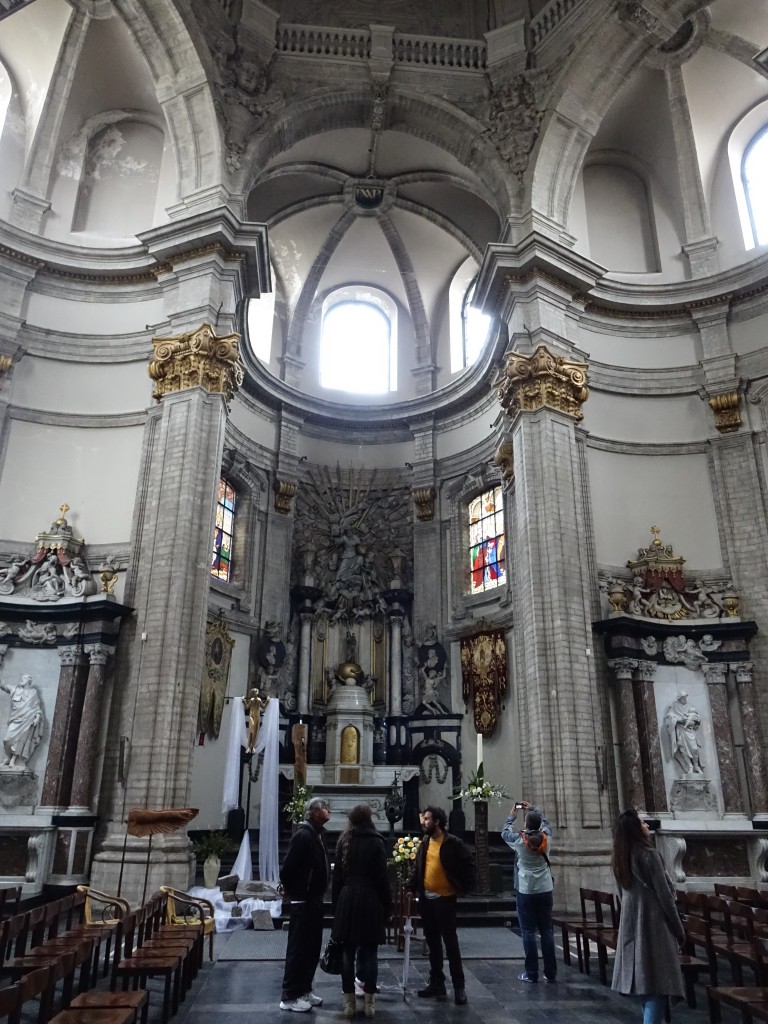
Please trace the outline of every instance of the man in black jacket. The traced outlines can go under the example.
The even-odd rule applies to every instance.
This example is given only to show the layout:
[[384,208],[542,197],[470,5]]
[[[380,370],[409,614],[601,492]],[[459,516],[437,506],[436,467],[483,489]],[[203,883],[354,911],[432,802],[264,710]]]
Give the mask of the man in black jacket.
[[428,946],[430,965],[430,979],[427,987],[418,991],[418,997],[442,997],[446,996],[442,943],[444,942],[457,1005],[464,1005],[467,1001],[463,969],[456,928],[456,914],[457,896],[470,890],[474,876],[474,869],[471,851],[460,839],[446,832],[447,814],[442,808],[428,807],[423,814],[423,826],[426,836],[419,848],[408,887],[418,893],[425,940]]
[[324,826],[331,816],[328,801],[316,797],[308,802],[304,821],[295,832],[291,840],[281,869],[280,878],[284,893],[290,900],[289,928],[280,1009],[305,1012],[322,1003],[322,999],[311,990],[321,952],[323,924],[323,902],[330,876],[329,863],[323,839]]

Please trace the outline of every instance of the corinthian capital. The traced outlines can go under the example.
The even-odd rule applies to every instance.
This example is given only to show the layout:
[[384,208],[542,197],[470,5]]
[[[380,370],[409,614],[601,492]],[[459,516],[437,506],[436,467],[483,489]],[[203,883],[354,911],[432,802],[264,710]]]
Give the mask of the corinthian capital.
[[497,398],[504,409],[512,418],[522,411],[537,411],[545,406],[567,414],[580,421],[583,417],[581,407],[588,397],[587,378],[587,364],[573,361],[552,354],[544,345],[540,345],[531,356],[514,353],[508,354],[497,389]]
[[200,386],[210,393],[221,393],[230,401],[243,381],[243,369],[239,359],[239,334],[216,336],[210,324],[205,323],[195,331],[168,338],[153,338],[154,358],[148,366],[148,372],[155,385],[153,396],[158,401],[166,395]]

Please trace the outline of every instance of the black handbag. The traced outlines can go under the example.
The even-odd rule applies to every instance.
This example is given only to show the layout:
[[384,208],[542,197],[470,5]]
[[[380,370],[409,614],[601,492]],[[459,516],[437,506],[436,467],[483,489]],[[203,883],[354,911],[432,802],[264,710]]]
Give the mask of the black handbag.
[[342,964],[343,944],[331,937],[327,942],[320,959],[319,964],[322,971],[330,975],[337,975],[341,974]]

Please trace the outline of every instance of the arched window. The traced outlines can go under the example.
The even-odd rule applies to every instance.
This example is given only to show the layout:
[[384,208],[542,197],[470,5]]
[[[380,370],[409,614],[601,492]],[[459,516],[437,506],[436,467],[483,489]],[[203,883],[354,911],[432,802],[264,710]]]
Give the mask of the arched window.
[[462,371],[475,363],[488,339],[492,322],[492,318],[471,305],[477,281],[478,265],[474,259],[468,258],[458,269],[454,275],[449,289],[450,351],[451,374]]
[[505,558],[505,547],[503,513],[503,496],[501,487],[495,487],[472,499],[468,505],[469,535],[469,560],[470,594],[481,593],[501,585],[506,581]]
[[760,245],[768,243],[768,169],[768,124],[751,140],[745,151],[742,163],[742,179],[753,236],[756,244]]
[[227,480],[222,478],[219,483],[214,534],[211,574],[219,580],[230,581],[232,566],[232,553],[235,519],[236,492],[234,488]]
[[471,305],[478,279],[475,279],[465,293],[462,311],[462,342],[463,368],[473,366],[487,341],[493,318]]
[[10,77],[4,65],[0,61],[0,134],[2,134],[11,97],[12,90]]
[[257,299],[247,299],[247,336],[251,349],[256,357],[265,364],[269,364],[271,357],[276,295],[274,290],[263,294]]
[[381,293],[374,293],[367,289],[343,289],[333,293],[324,302],[320,346],[320,385],[325,388],[360,394],[379,394],[397,390],[396,334],[393,302]]

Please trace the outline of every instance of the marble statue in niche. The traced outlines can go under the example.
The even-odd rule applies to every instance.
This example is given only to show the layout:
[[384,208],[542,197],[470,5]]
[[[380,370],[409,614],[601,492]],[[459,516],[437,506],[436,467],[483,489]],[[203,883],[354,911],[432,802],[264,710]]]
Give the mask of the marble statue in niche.
[[672,756],[685,775],[696,774],[703,775],[704,767],[701,761],[698,733],[701,723],[701,718],[697,710],[688,703],[688,694],[681,690],[665,713],[664,721],[671,744]]
[[10,708],[3,741],[4,757],[0,769],[23,769],[37,748],[42,738],[44,723],[43,709],[38,692],[32,684],[32,675],[24,674],[18,684],[14,685],[0,681],[0,688],[10,695]]

